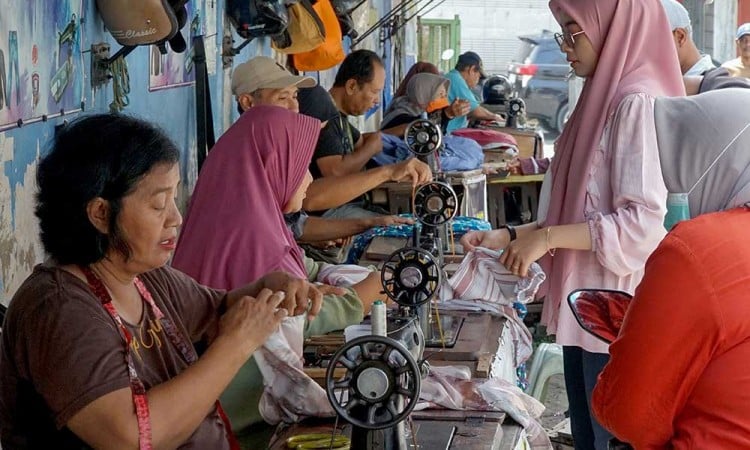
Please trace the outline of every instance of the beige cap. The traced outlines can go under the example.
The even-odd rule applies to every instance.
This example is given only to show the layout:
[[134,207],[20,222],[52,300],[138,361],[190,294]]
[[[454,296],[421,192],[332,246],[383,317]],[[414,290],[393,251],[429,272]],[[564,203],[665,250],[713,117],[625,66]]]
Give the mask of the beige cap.
[[259,89],[281,89],[295,85],[302,88],[307,88],[316,86],[317,82],[314,78],[303,76],[297,76],[292,74],[272,58],[264,56],[257,56],[248,61],[237,66],[233,71],[231,85],[232,93],[236,96],[246,93],[251,93]]

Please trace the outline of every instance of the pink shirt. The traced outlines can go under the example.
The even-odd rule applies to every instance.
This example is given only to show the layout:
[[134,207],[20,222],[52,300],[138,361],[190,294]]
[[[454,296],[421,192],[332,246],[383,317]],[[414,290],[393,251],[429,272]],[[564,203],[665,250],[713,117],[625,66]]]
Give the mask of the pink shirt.
[[[645,94],[630,94],[623,99],[617,109],[608,119],[589,174],[584,214],[590,227],[593,251],[576,251],[571,262],[576,268],[564,282],[561,291],[566,294],[581,288],[604,288],[621,290],[632,293],[642,278],[645,261],[667,232],[663,225],[666,208],[667,191],[661,171],[654,120],[654,98]],[[581,329],[572,314],[565,298],[547,298],[544,308],[550,308],[550,302],[558,302],[559,307],[548,320],[548,333],[556,334],[557,344],[578,346],[590,352],[607,353],[607,345]],[[542,190],[539,212],[539,223],[546,217],[553,174],[548,172]]]

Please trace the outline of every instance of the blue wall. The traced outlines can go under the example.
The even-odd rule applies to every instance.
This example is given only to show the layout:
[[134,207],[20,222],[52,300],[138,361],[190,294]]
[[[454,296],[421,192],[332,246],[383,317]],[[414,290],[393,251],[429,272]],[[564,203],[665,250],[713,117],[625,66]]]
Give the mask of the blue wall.
[[[84,90],[85,111],[0,132],[0,161],[2,168],[0,175],[0,301],[7,304],[12,294],[36,264],[45,258],[38,240],[38,230],[33,212],[35,186],[34,179],[36,165],[40,156],[44,154],[55,127],[65,120],[87,113],[108,111],[113,97],[111,82],[94,90],[90,86],[90,52],[86,52],[83,59],[86,75]],[[179,87],[152,92],[148,91],[149,77],[149,47],[139,47],[126,58],[130,79],[130,104],[123,112],[144,118],[162,127],[182,150],[182,175],[185,182],[181,200],[184,206],[196,177],[195,147],[195,92],[193,86]],[[221,43],[224,26],[224,1],[217,1],[217,35],[206,39],[206,52],[217,52],[216,66],[209,77],[213,107],[216,136],[220,136],[225,126],[235,117],[233,98],[223,94],[230,72],[222,69]],[[93,43],[110,42],[113,54],[119,47],[105,30],[93,0],[83,0],[82,50],[88,50]],[[259,54],[272,54],[268,42],[261,40],[248,45],[235,60],[235,65]],[[381,15],[390,8],[391,0],[370,0]],[[358,48],[375,48],[377,44],[375,40],[369,40]],[[326,84],[332,78],[330,73],[320,74],[320,79]],[[360,12],[367,21],[367,6],[363,6]],[[18,0],[0,0],[0,7],[9,2]],[[0,29],[0,35],[7,35],[9,31]]]
[[[33,215],[34,173],[39,157],[46,152],[49,140],[53,136],[55,126],[83,114],[108,111],[113,97],[111,82],[93,91],[90,84],[90,52],[85,52],[83,60],[86,77],[83,94],[85,107],[84,112],[70,114],[44,122],[32,123],[0,133],[0,161],[2,165],[0,184],[0,297],[5,304],[14,291],[36,263],[42,260],[43,254],[37,238],[38,230]],[[187,176],[194,164],[195,142],[195,113],[194,87],[188,86],[149,92],[149,47],[139,47],[126,58],[130,80],[130,104],[123,112],[147,119],[163,128],[183,152],[183,178]],[[106,32],[93,0],[84,0],[81,30],[83,38],[81,48],[85,51],[94,43],[110,42],[113,54],[119,47]],[[219,56],[214,74],[210,79],[212,93],[219,94],[223,88],[223,73]],[[220,36],[215,36],[206,43],[207,51],[217,51],[220,47]],[[213,95],[213,107],[216,114],[222,110],[222,95]],[[222,30],[223,17],[219,17],[218,30]],[[0,34],[7,35],[8,30],[0,30]],[[222,124],[217,123],[217,135]],[[39,7],[44,7],[43,1],[38,3]]]

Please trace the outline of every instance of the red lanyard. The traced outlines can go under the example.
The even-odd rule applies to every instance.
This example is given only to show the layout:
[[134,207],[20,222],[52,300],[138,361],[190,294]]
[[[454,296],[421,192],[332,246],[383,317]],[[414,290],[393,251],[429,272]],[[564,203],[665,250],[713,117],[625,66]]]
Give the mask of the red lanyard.
[[[133,401],[136,411],[139,434],[139,449],[144,450],[149,450],[153,449],[152,442],[150,416],[145,386],[138,376],[134,364],[131,349],[132,335],[124,325],[122,320],[112,303],[112,298],[101,280],[88,266],[80,267],[87,279],[89,286],[102,303],[104,308],[115,322],[119,328],[126,345],[126,357]],[[146,286],[136,276],[134,283],[140,295],[150,307],[156,320],[160,321],[164,331],[171,342],[180,352],[185,361],[191,366],[199,359],[193,347],[179,332],[172,321],[163,314],[154,301]],[[216,405],[217,411],[225,425],[231,450],[239,449],[239,445],[232,432],[229,421],[217,399]]]

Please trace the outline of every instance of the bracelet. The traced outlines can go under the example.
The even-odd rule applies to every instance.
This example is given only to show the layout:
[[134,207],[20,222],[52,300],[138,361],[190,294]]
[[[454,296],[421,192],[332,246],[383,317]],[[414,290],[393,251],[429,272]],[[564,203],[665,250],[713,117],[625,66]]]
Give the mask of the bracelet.
[[516,228],[511,225],[508,224],[501,226],[500,229],[507,229],[509,233],[510,239],[510,241],[514,241],[517,237],[517,234],[515,229]]
[[554,256],[556,251],[556,249],[552,248],[550,248],[550,239],[551,227],[547,227],[546,230],[546,242],[547,252],[550,256]]

